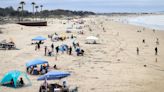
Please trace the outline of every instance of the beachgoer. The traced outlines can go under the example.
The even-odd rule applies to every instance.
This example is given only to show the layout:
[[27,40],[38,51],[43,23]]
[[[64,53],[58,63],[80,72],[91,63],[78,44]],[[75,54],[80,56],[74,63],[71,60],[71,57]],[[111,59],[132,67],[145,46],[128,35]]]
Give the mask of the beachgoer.
[[67,87],[66,82],[67,81],[63,81],[63,87],[66,88]]
[[59,35],[56,33],[55,31],[55,35]]
[[23,78],[21,77],[19,82],[23,87],[24,83]]
[[29,67],[27,67],[26,70],[27,73],[29,71]]
[[159,39],[157,38],[156,44],[159,45]]
[[159,48],[155,47],[155,55],[158,55],[158,49]]
[[40,43],[37,43],[37,47],[40,51]]
[[47,46],[45,46],[45,57],[47,54]]
[[41,65],[40,67],[40,71],[42,71],[43,70],[43,66]]
[[56,63],[53,67],[55,68],[53,69],[57,69]]
[[34,67],[32,65],[30,68],[30,72],[29,72],[31,75],[34,69]]
[[69,54],[69,49],[68,45],[65,45],[65,49],[67,54]]
[[43,67],[43,71],[44,69],[46,74],[48,71],[48,65],[44,64]]
[[45,80],[43,84],[41,85],[45,87],[49,85],[48,84],[46,80]]
[[77,55],[78,57],[80,53],[80,48],[78,48],[76,49]]
[[39,44],[42,44],[42,41],[39,41]]
[[35,47],[35,52],[37,50],[38,46],[36,44]]
[[103,31],[105,31],[105,28],[103,26]]
[[52,53],[49,49],[48,52],[48,56],[52,56]]
[[51,44],[52,52],[54,51],[54,44],[53,43]]
[[69,51],[69,55],[73,54],[72,53],[72,47],[70,45]]
[[153,29],[154,34],[155,33],[155,29]]
[[137,55],[139,55],[139,48],[137,46],[137,50],[135,51],[137,51]]
[[75,45],[79,47],[80,46],[79,43],[75,43],[77,44]]
[[82,48],[81,51],[82,57],[84,54],[84,50]]
[[10,84],[12,86],[14,86],[14,81],[15,80],[11,79]]
[[75,36],[71,35],[71,39],[75,38],[73,37]]
[[58,54],[59,50],[59,46],[58,46],[54,49],[56,49],[56,54]]
[[142,42],[145,43],[145,39],[144,38]]
[[74,49],[76,49],[76,45],[74,41],[73,44]]

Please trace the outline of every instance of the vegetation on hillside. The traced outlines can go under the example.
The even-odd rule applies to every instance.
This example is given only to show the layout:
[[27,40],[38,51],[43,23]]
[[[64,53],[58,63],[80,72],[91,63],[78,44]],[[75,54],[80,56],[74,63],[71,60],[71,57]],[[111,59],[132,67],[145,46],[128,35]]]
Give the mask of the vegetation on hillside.
[[[35,12],[35,17],[45,17],[60,16],[83,16],[88,15],[92,15],[96,14],[94,12],[82,11],[76,11],[66,10],[58,9],[56,10],[43,10],[40,12]],[[14,8],[12,7],[8,7],[4,8],[0,8],[0,16],[3,17],[7,16],[11,17],[15,17],[22,16],[23,13],[23,17],[31,17],[33,16],[33,12],[30,12],[26,10],[21,11],[21,10],[19,7],[18,10],[14,10]]]

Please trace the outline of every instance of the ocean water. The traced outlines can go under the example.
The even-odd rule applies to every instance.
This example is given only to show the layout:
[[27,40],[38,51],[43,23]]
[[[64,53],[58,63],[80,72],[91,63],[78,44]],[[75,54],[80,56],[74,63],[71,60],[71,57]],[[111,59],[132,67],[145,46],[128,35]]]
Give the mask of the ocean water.
[[131,17],[127,19],[127,22],[130,24],[142,26],[153,29],[162,30],[164,31],[164,15],[147,15],[145,16]]

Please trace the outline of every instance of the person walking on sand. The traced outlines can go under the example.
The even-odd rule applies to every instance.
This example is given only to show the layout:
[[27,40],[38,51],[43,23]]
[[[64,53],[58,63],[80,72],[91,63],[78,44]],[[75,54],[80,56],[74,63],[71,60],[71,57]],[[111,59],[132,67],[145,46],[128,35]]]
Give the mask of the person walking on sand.
[[51,47],[53,53],[54,50],[54,44],[52,42]]
[[154,28],[153,30],[154,34],[156,30]]
[[45,57],[47,54],[47,46],[45,46]]
[[158,55],[158,49],[159,48],[155,47],[155,55]]
[[37,45],[36,43],[35,47],[35,51],[36,51],[38,46]]
[[58,46],[54,49],[56,49],[56,54],[58,54],[59,50],[59,46]]
[[159,45],[159,39],[157,37],[156,45]]
[[70,45],[69,51],[69,55],[72,55],[72,47]]
[[37,43],[37,47],[39,51],[40,49],[40,43]]
[[76,49],[76,45],[74,41],[73,44],[74,49]]
[[143,39],[143,43],[145,43],[145,39]]
[[139,48],[137,46],[137,50],[135,51],[137,51],[137,55],[139,55]]

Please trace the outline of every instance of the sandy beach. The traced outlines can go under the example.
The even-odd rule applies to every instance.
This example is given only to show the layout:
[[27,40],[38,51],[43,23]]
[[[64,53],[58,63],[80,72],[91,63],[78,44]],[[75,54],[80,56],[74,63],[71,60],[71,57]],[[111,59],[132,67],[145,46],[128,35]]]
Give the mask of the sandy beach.
[[[48,26],[42,27],[32,27],[24,26],[16,24],[8,24],[0,25],[2,33],[0,36],[0,41],[5,39],[15,41],[16,47],[20,50],[0,50],[0,81],[6,72],[13,70],[18,70],[26,72],[26,62],[33,59],[38,58],[42,58],[47,60],[52,67],[55,63],[60,71],[67,71],[71,73],[71,76],[64,79],[62,79],[67,81],[69,86],[77,86],[79,91],[80,92],[163,92],[164,88],[164,56],[164,31],[157,31],[153,32],[153,30],[139,26],[136,26],[113,21],[113,17],[101,16],[90,16],[82,19],[86,21],[83,25],[88,25],[92,30],[90,32],[88,27],[83,27],[84,34],[82,35],[76,33],[78,32],[68,33],[65,32],[67,27],[71,25],[71,22],[67,22],[67,20],[55,19],[48,19]],[[54,43],[54,46],[60,45],[64,43],[69,44],[72,42],[69,39],[62,42],[53,42],[50,39],[47,39],[39,51],[35,51],[35,45],[31,45],[31,39],[36,36],[40,35],[48,38],[48,35],[55,33],[55,32],[61,35],[71,36],[72,34],[76,35],[81,48],[85,50],[84,56],[76,56],[75,52],[71,55],[59,53],[56,61],[55,56],[49,57],[44,55],[44,47],[47,46],[50,48],[51,44]],[[37,81],[38,76],[28,75],[33,85],[30,86],[16,89],[8,87],[0,86],[0,92],[39,92],[39,87],[43,81]],[[86,37],[91,36],[96,36],[99,35],[99,44],[85,44]],[[154,47],[158,47],[158,55],[155,55]],[[136,50],[137,46],[140,49],[138,56]],[[159,40],[159,45],[156,45],[156,41],[157,37]],[[53,83],[60,81],[49,81]],[[67,24],[62,24],[63,20]],[[141,42],[145,38],[145,43]],[[106,29],[103,32],[103,26]],[[142,32],[137,32],[139,30]]]

